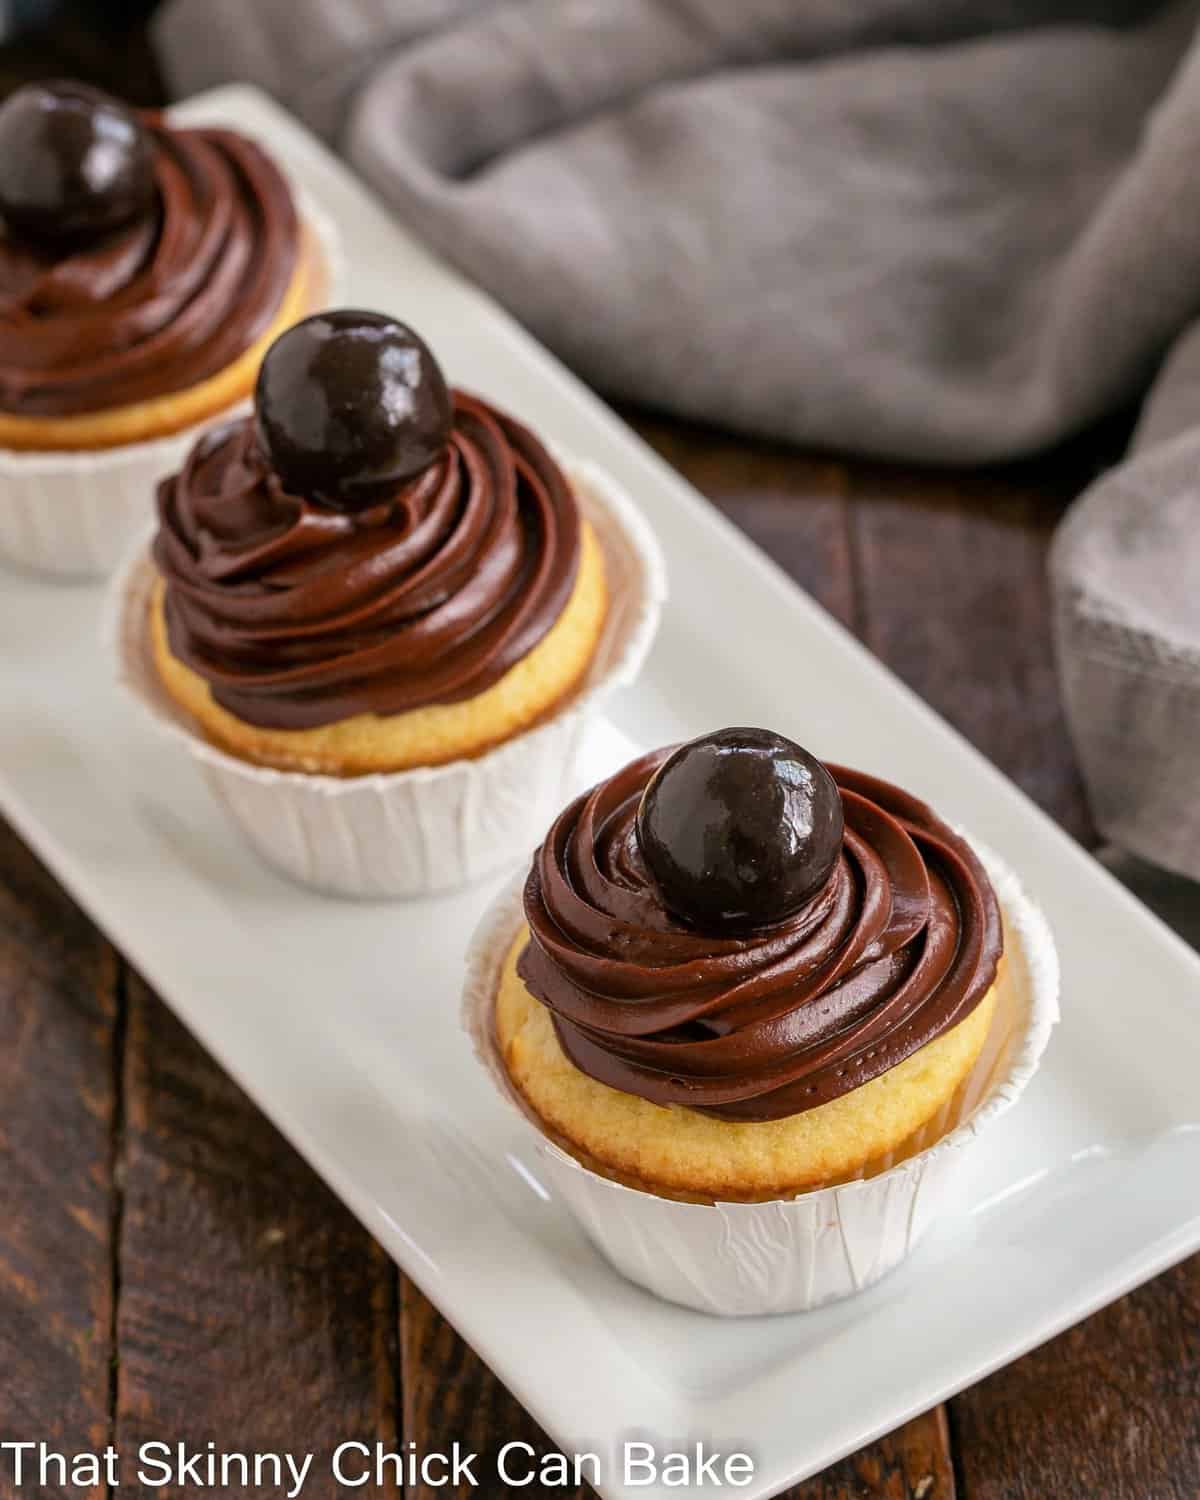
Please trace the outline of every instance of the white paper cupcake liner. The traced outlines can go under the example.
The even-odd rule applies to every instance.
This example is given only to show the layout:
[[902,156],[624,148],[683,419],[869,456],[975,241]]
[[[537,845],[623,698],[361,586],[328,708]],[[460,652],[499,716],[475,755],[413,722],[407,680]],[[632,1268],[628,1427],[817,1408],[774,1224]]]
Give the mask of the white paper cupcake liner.
[[144,531],[152,510],[157,481],[179,467],[206,423],[163,439],[102,450],[74,452],[24,452],[0,449],[0,558],[27,570],[62,579],[88,580],[107,576],[127,551],[132,538]]
[[709,1204],[677,1201],[628,1186],[591,1170],[547,1137],[507,1074],[494,1033],[494,1003],[503,964],[523,920],[520,880],[514,881],[485,914],[468,951],[462,1019],[480,1060],[502,1096],[534,1130],[547,1184],[570,1208],[597,1249],[629,1280],[669,1301],[719,1316],[748,1316],[808,1310],[868,1288],[905,1260],[933,1222],[950,1208],[965,1147],[1017,1100],[1036,1070],[1058,1016],[1059,964],[1049,927],[1012,872],[992,853],[979,849],[1004,911],[1006,954],[1000,977],[1001,1000],[987,1045],[971,1076],[937,1118],[905,1143],[902,1159],[873,1175],[775,1202]]
[[[63,452],[0,450],[0,558],[25,570],[65,580],[85,581],[109,576],[152,517],[157,482],[179,467],[201,432],[250,408],[248,399],[182,431],[163,438],[101,450]],[[297,193],[298,211],[316,238],[324,272],[321,306],[339,300],[344,282],[344,265],[338,235],[331,221],[302,194]]]
[[586,727],[616,690],[633,682],[650,648],[667,588],[659,546],[634,504],[611,478],[593,465],[567,461],[564,466],[603,550],[610,598],[604,630],[583,684],[551,718],[477,758],[435,767],[349,778],[266,769],[235,758],[213,745],[163,689],[147,648],[148,606],[157,575],[143,541],[116,579],[107,622],[120,680],[154,725],[185,747],[248,840],[269,864],[300,883],[332,894],[367,899],[426,896],[463,887],[530,853],[569,795],[576,753]]

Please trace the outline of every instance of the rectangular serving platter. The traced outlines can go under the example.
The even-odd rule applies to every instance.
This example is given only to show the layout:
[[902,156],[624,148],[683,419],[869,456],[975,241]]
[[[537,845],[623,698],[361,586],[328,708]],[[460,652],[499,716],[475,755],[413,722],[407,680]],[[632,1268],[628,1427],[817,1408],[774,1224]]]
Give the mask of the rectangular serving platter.
[[[409,237],[341,164],[266,97],[239,85],[194,99],[176,112],[182,121],[230,124],[262,139],[341,228],[349,264],[348,300],[406,316],[428,336],[454,379],[495,398],[568,450],[604,465],[629,489],[660,536],[670,570],[671,598],[647,671],[588,744],[580,777],[606,770],[640,748],[732,723],[768,723],[823,755],[887,775],[932,800],[1016,867],[1054,925],[1063,964],[1063,1016],[1042,1071],[1018,1107],[975,1145],[961,1207],[899,1272],[859,1299],[795,1317],[723,1322],[658,1302],[609,1270],[542,1183],[528,1137],[477,1066],[457,1023],[462,956],[476,920],[500,881],[432,902],[360,906],[304,893],[259,866],[224,820],[191,764],[147,731],[115,691],[100,637],[104,593],[0,572],[0,808],[66,887],[566,1451],[613,1454],[625,1439],[748,1451],[756,1468],[742,1495],[766,1496],[822,1467],[1007,1362],[1200,1246],[1200,960],[708,505],[497,306]],[[599,1485],[604,1496],[667,1494],[655,1485],[626,1490],[614,1462]]]

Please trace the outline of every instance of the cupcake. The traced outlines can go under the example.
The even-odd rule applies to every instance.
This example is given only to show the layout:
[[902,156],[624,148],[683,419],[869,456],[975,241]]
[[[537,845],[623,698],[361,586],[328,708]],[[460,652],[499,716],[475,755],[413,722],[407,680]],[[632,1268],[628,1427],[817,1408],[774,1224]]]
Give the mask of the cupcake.
[[497,1080],[541,1133],[556,1183],[618,1268],[665,1296],[716,1312],[762,1312],[809,1306],[873,1282],[905,1255],[923,1228],[956,1126],[1009,1102],[1032,1068],[1055,1013],[1056,966],[1044,924],[999,864],[991,865],[1007,894],[1005,914],[982,857],[924,803],[885,780],[820,762],[792,742],[759,729],[730,729],[640,759],[570,804],[551,826],[525,882],[518,912],[510,895],[486,923],[472,956],[467,1015]]
[[657,552],[629,503],[596,471],[565,469],[528,427],[480,398],[449,388],[430,350],[412,329],[380,314],[342,309],[308,318],[277,340],[262,363],[253,414],[209,431],[158,489],[158,524],[150,560],[140,559],[119,591],[134,655],[126,676],[162,720],[183,728],[239,820],[272,862],[309,883],[350,894],[415,894],[460,884],[529,849],[564,788],[585,710],[631,674],[649,644],[662,587]]
[[312,223],[302,222],[284,176],[259,146],[229,130],[208,128],[176,129],[156,114],[139,114],[83,84],[61,83],[25,85],[0,105],[0,553],[20,563],[61,574],[96,574],[112,566],[146,515],[148,489],[182,455],[200,425],[250,396],[263,352],[277,335],[324,301],[329,256]]

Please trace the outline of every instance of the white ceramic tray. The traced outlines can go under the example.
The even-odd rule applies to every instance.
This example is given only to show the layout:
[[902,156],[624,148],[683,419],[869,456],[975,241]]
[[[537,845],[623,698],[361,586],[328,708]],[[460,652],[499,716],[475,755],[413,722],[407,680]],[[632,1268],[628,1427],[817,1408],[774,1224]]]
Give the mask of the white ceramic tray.
[[[109,683],[97,636],[103,594],[0,574],[0,806],[80,902],[566,1450],[602,1450],[645,1433],[664,1446],[690,1439],[752,1454],[756,1477],[740,1494],[763,1497],[825,1465],[1016,1356],[1200,1246],[1200,962],[1176,939],[726,523],[494,305],[410,240],[343,168],[261,95],[233,87],[188,104],[183,119],[228,122],[263,137],[343,229],[353,301],[408,316],[428,335],[453,377],[499,399],[570,450],[605,464],[641,502],[665,547],[673,594],[645,679],[616,706],[616,730],[590,746],[596,771],[642,747],[728,723],[769,723],[828,757],[885,773],[933,800],[1015,866],[1055,927],[1063,966],[1063,1020],[1030,1093],[978,1144],[962,1210],[901,1271],[867,1294],[811,1315],[726,1323],[655,1301],[611,1272],[538,1180],[533,1149],[472,1058],[457,1019],[463,948],[495,883],[432,904],[362,907],[305,894],[262,868],[224,821],[193,768],[129,713]],[[604,1494],[624,1493],[610,1472]]]

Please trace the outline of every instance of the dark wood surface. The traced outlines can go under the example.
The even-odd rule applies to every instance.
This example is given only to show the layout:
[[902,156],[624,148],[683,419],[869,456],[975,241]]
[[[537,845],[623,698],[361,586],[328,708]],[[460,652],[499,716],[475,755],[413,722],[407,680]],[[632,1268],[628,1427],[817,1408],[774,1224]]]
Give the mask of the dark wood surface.
[[[347,1437],[440,1450],[457,1441],[485,1455],[506,1440],[546,1441],[502,1386],[112,950],[14,835],[0,827],[0,1439],[43,1438],[71,1452],[156,1439],[244,1450],[323,1451]],[[634,419],[649,441],[1069,831],[1090,846],[1095,840],[1062,716],[1050,652],[1045,553],[1063,507],[1120,440],[1111,430],[1037,463],[985,473],[929,472],[813,457],[648,417]],[[1194,1258],[954,1400],[789,1492],[806,1500],[1192,1500],[1200,1494],[1200,1257]],[[73,71],[150,100],[158,87],[141,38],[103,45],[65,27],[51,39],[0,52],[0,88],[15,78]],[[305,1495],[333,1495],[332,1482],[313,1478]],[[358,1495],[391,1495],[396,1486],[366,1486]],[[0,1497],[17,1494],[0,1464]],[[81,1495],[53,1484],[41,1493]],[[120,1493],[141,1494],[128,1476]]]

